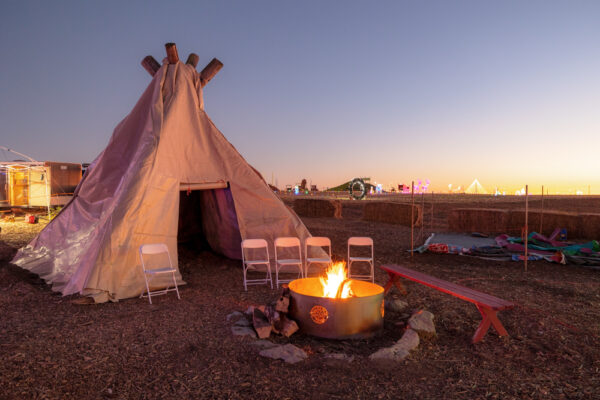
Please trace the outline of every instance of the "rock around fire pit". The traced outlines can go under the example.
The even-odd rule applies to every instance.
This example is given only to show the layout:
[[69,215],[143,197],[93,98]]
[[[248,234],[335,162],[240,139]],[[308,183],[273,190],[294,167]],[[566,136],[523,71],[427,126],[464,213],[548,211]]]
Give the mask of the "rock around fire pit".
[[[325,276],[318,278],[305,278],[292,281],[288,287],[284,287],[278,299],[266,305],[249,307],[246,313],[234,312],[227,316],[227,320],[233,323],[232,333],[237,336],[249,336],[253,338],[268,339],[273,332],[279,336],[272,339],[279,344],[267,340],[260,340],[254,343],[260,348],[260,356],[284,360],[289,363],[300,362],[314,352],[307,343],[307,339],[301,337],[299,341],[305,343],[304,350],[286,341],[284,337],[289,337],[298,330],[311,336],[330,339],[360,339],[369,338],[383,331],[383,321],[386,307],[390,312],[392,318],[405,309],[407,304],[396,299],[384,304],[384,291],[381,286],[368,282],[348,279],[344,263],[334,263],[327,271]],[[386,338],[364,341],[369,343],[370,359],[375,360],[385,359],[402,360],[419,344],[419,336],[430,338],[436,335],[432,314],[425,311],[418,311],[406,322],[398,321],[390,326],[403,327],[398,330],[403,336],[389,347],[389,330]],[[324,347],[341,348],[326,341],[321,341],[316,351],[328,359],[346,360],[351,363],[355,356],[336,352],[330,354],[326,351],[322,351]],[[402,313],[399,318],[408,318],[408,314]]]
[[[388,330],[394,326],[402,335],[400,339],[392,343],[383,340],[367,341],[370,350],[369,354],[358,355],[355,351],[356,341],[352,341],[353,345],[337,345],[335,341],[307,341],[306,339],[294,340],[295,345],[281,337],[267,340],[257,340],[257,335],[250,320],[255,308],[251,307],[246,313],[235,311],[227,316],[227,321],[233,323],[232,333],[237,336],[246,336],[252,338],[251,345],[257,349],[260,356],[275,359],[280,359],[287,363],[294,363],[301,362],[312,354],[323,358],[327,363],[344,362],[352,362],[358,357],[365,357],[374,361],[402,361],[413,351],[418,347],[421,340],[431,340],[435,335],[435,327],[433,323],[434,315],[424,310],[415,311],[409,319],[409,314],[400,314],[391,307],[389,314],[395,322],[388,325]],[[344,349],[348,354],[339,352]],[[393,305],[393,299],[388,306]],[[314,347],[317,342],[319,347]]]

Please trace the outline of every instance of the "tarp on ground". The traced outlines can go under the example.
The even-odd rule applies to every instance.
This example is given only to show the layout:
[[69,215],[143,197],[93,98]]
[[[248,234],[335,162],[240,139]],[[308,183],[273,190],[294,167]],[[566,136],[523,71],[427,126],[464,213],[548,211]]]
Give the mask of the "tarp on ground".
[[[431,252],[445,254],[456,254],[500,261],[518,261],[524,259],[525,248],[522,238],[509,236],[505,234],[492,238],[476,234],[434,233],[426,240],[425,244],[416,249],[417,252]],[[600,266],[600,245],[597,240],[584,243],[562,242],[547,238],[537,232],[533,232],[528,235],[528,260],[543,260],[565,264],[574,264],[588,266]]]

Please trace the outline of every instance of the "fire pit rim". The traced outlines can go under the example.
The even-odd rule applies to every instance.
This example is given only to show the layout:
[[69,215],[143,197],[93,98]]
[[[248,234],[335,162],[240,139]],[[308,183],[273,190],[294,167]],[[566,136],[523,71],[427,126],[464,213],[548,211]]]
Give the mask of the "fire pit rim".
[[356,295],[351,297],[343,298],[336,298],[321,296],[316,296],[311,294],[307,294],[297,290],[291,285],[296,286],[299,284],[293,284],[296,282],[305,282],[309,280],[314,281],[319,280],[319,277],[308,277],[306,278],[299,278],[289,282],[288,286],[290,290],[301,295],[318,299],[329,299],[338,301],[345,300],[360,298],[364,298],[378,295],[384,292],[384,288],[379,284],[361,280],[355,279],[350,279],[351,283],[357,282],[361,285],[365,284],[372,287],[376,288],[378,290],[376,292],[366,295]]

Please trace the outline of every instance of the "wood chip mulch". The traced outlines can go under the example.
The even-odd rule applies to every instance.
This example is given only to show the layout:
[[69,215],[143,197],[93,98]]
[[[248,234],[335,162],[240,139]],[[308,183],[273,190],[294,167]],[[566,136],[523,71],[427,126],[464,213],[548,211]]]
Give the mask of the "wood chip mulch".
[[[341,398],[578,399],[598,398],[600,391],[600,271],[533,261],[525,273],[521,263],[489,261],[466,257],[425,254],[409,256],[410,229],[396,225],[361,221],[358,203],[344,204],[344,219],[302,218],[312,234],[331,237],[335,257],[344,259],[348,236],[372,236],[375,242],[376,264],[397,263],[515,302],[518,307],[498,314],[511,338],[500,339],[492,329],[479,345],[469,343],[481,317],[471,304],[415,283],[407,282],[408,296],[401,296],[395,289],[388,295],[402,298],[410,304],[406,314],[425,308],[435,315],[437,338],[425,341],[402,363],[370,362],[368,354],[401,338],[407,315],[386,312],[384,333],[376,338],[351,341],[320,340],[299,333],[289,338],[271,337],[272,342],[296,344],[310,355],[307,360],[291,365],[259,356],[253,339],[232,336],[226,315],[271,301],[277,294],[265,286],[253,286],[243,291],[240,263],[211,253],[180,247],[180,268],[187,284],[181,288],[181,301],[173,293],[153,299],[154,305],[137,298],[114,303],[92,305],[80,304],[78,295],[64,297],[53,292],[41,279],[9,263],[18,248],[30,241],[42,226],[0,222],[0,399],[110,399],[219,398],[336,399]],[[352,362],[325,357],[333,352],[355,356]],[[377,270],[376,283],[385,284],[388,276]]]

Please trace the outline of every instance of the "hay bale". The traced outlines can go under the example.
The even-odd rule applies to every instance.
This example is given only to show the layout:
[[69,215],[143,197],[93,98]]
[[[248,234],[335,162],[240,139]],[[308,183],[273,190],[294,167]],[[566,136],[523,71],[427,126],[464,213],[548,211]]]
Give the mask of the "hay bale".
[[[406,204],[389,202],[375,201],[370,202],[365,202],[363,209],[363,220],[372,221],[383,222],[408,226],[411,226],[411,204]],[[414,205],[414,226],[421,226],[423,221],[422,209],[420,205]]]
[[[516,236],[520,236],[525,225],[525,210],[469,209],[454,209],[450,214],[448,220],[450,230],[458,232],[479,232],[489,234],[506,233]],[[549,236],[557,228],[567,228],[568,239],[595,239],[600,238],[600,214],[582,214],[550,210],[544,210],[542,232],[539,232],[541,209],[529,210],[528,219],[528,232],[536,232]]]
[[506,231],[508,216],[508,210],[459,208],[452,210],[448,218],[449,229],[458,232],[478,232],[488,234],[505,233]]
[[294,200],[293,204],[293,208],[296,213],[301,216],[322,218],[323,217],[342,218],[342,205],[340,200],[320,199],[305,199],[299,198]]
[[[568,238],[583,238],[579,215],[576,213],[551,210],[545,210],[543,216],[543,232],[538,232],[547,236],[551,234],[555,228],[567,228]],[[525,210],[510,210],[506,233],[516,235],[520,235],[525,225]],[[528,217],[528,232],[539,231],[541,210],[530,210]]]
[[[596,213],[587,213],[585,214],[579,214],[579,225],[581,232],[581,238],[592,240],[600,240],[600,214]],[[569,232],[567,231],[568,236],[570,236]]]

